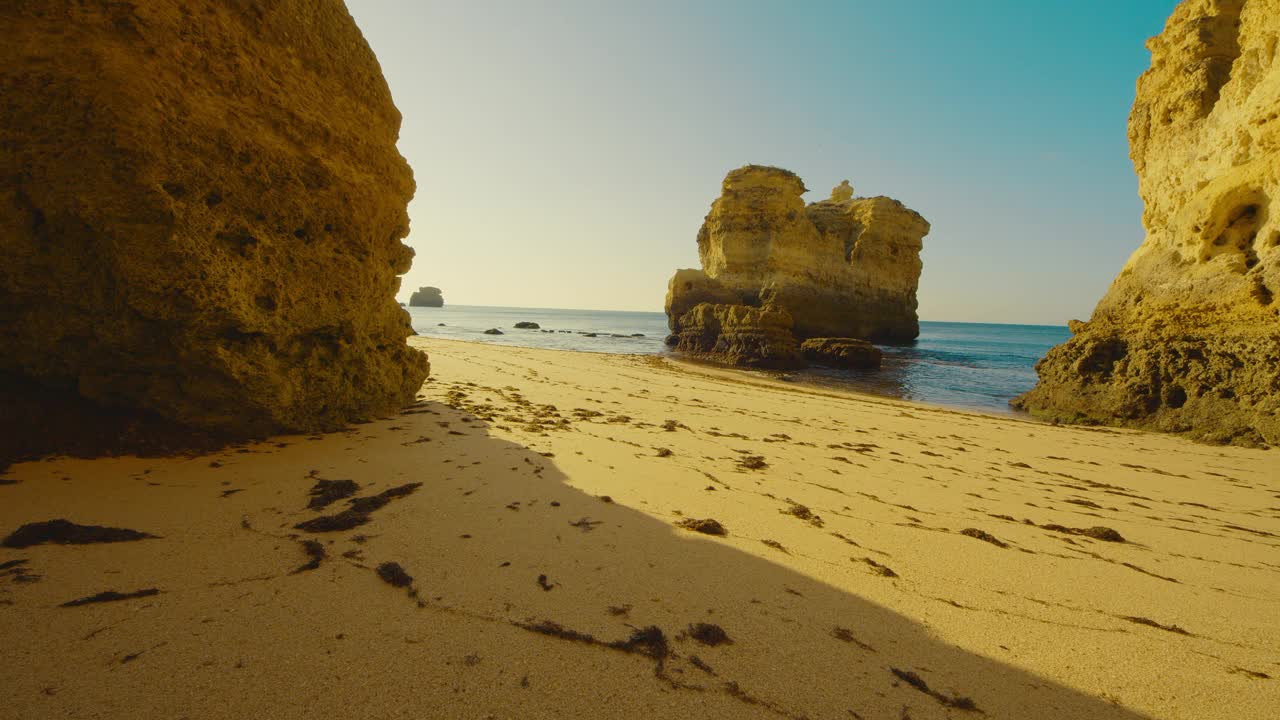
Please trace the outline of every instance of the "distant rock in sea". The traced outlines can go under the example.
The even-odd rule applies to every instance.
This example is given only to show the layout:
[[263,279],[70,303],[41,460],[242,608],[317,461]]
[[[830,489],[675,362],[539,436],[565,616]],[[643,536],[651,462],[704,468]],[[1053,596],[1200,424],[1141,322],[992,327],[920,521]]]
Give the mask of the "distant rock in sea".
[[[892,341],[911,341],[919,334],[916,293],[922,266],[918,255],[930,225],[917,213],[888,197],[856,198],[847,179],[832,190],[831,198],[806,206],[801,196],[807,190],[798,175],[779,168],[749,165],[730,172],[723,181],[721,196],[714,202],[696,238],[702,269],[679,269],[669,283],[665,307],[672,336],[668,343],[678,348],[697,345],[704,356],[718,343],[704,339],[694,342],[685,327],[685,317],[702,304],[781,310],[789,317],[792,343],[817,336]],[[698,312],[692,319],[728,318],[725,309]],[[728,328],[762,316],[737,313]],[[772,336],[779,326],[771,321],[765,334]],[[724,347],[739,347],[733,338],[725,338]],[[706,332],[707,324],[698,324],[693,334]]]
[[444,303],[441,290],[435,287],[425,286],[421,287],[411,295],[409,305],[413,307],[442,307]]
[[1072,322],[1073,339],[1051,351],[1038,365],[1039,384],[1014,402],[1038,416],[1071,422],[1100,422],[1190,434],[1206,441],[1280,445],[1280,204],[1280,62],[1276,56],[1276,39],[1280,32],[1280,1],[1237,2],[1184,2],[1176,8],[1162,33],[1148,42],[1153,64],[1141,77],[1129,122],[1130,149],[1145,206],[1146,239],[1127,263],[1087,323]]
[[428,372],[427,356],[406,346],[410,319],[394,298],[399,276],[410,268],[413,252],[400,241],[408,232],[407,204],[415,189],[411,170],[395,146],[401,121],[374,54],[340,1],[285,0],[269,3],[157,0],[140,4],[88,0],[72,3],[0,3],[0,85],[5,88],[0,114],[0,290],[0,371],[114,408],[145,411],[177,423],[234,435],[336,429],[349,421],[387,414],[412,401]]
[[536,322],[530,321],[522,321],[515,323],[513,327],[517,329],[540,329],[540,325]]
[[484,331],[483,330],[483,334],[490,335],[504,335],[503,331],[496,328],[491,328]]

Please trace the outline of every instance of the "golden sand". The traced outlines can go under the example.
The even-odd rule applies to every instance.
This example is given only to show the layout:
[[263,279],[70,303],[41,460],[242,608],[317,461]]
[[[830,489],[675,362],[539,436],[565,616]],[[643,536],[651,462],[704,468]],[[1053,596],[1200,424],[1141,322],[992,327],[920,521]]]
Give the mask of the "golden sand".
[[[433,373],[420,404],[400,416],[325,436],[289,437],[194,458],[56,459],[13,467],[0,487],[0,536],[31,522],[55,519],[143,531],[160,537],[107,544],[0,547],[1,718],[671,718],[1274,718],[1280,705],[1280,455],[1130,431],[1062,427],[797,386],[756,375],[645,357],[558,352],[414,338],[432,354]],[[309,510],[309,492],[321,480],[353,480],[360,499],[419,482],[383,500]],[[345,511],[353,529],[309,534],[294,525]],[[60,607],[105,591],[153,590],[154,595]]]

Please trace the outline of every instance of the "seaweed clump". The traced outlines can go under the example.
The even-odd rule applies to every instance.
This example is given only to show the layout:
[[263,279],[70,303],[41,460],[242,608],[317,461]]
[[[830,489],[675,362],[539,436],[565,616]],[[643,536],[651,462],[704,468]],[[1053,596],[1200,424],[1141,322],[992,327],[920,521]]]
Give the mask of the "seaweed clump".
[[76,545],[133,541],[156,538],[157,536],[135,530],[91,525],[80,525],[64,519],[56,519],[42,522],[24,524],[4,539],[0,544],[6,547],[19,549],[47,543]]

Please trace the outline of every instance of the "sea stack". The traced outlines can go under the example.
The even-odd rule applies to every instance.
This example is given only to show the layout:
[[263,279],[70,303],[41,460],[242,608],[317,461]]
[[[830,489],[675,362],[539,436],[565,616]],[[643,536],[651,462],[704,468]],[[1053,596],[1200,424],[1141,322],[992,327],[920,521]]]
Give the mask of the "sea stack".
[[1280,444],[1280,218],[1280,65],[1275,42],[1280,33],[1280,0],[1183,2],[1177,7],[1162,33],[1148,41],[1153,63],[1138,81],[1136,100],[1129,119],[1129,141],[1145,210],[1146,238],[1117,277],[1088,322],[1072,322],[1073,339],[1051,351],[1037,366],[1040,383],[1014,403],[1042,417],[1072,422],[1096,422],[1186,433],[1203,440],[1249,444]]
[[[793,345],[808,338],[857,339],[899,342],[912,341],[919,333],[916,292],[922,267],[919,254],[930,225],[917,213],[888,197],[857,198],[847,179],[832,190],[830,199],[804,205],[805,183],[790,170],[750,164],[728,173],[696,239],[702,269],[679,269],[669,283],[665,307],[672,334],[668,342],[679,349],[689,346],[691,335],[705,336],[707,310],[693,317],[688,314],[704,302],[716,306],[736,305],[784,312],[791,321],[791,348],[780,348],[770,356],[802,358]],[[772,321],[759,329],[763,337],[778,338],[778,324]],[[766,316],[735,314],[735,321]],[[726,318],[724,309],[712,313]],[[740,321],[730,324],[742,331]]]
[[411,171],[395,147],[401,120],[375,57],[341,0],[283,0],[266,4],[205,0],[128,3],[55,1],[0,4],[0,84],[6,89],[0,117],[0,293],[0,373],[52,392],[75,393],[100,405],[149,412],[180,424],[237,435],[334,429],[349,421],[389,413],[411,401],[429,371],[425,354],[408,348],[409,316],[395,301],[401,274],[408,270],[414,253],[400,241],[408,232],[407,204],[415,189]]
[[423,286],[413,293],[410,298],[409,305],[413,307],[442,307],[444,303],[441,290],[435,287]]

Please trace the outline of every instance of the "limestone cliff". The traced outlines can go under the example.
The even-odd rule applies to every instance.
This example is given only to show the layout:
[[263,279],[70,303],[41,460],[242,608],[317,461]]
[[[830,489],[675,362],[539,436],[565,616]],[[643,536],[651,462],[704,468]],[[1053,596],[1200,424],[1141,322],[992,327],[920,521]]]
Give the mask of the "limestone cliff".
[[665,310],[670,328],[675,332],[679,330],[679,319],[696,306],[703,303],[718,304],[739,304],[741,300],[738,294],[724,287],[700,270],[690,269],[679,269],[669,281],[665,304]]
[[808,216],[825,240],[823,247],[839,247],[843,263],[834,288],[796,287],[790,290],[791,304],[808,308],[801,332],[807,336],[829,334],[894,341],[913,340],[919,333],[916,296],[922,265],[919,255],[930,226],[922,217],[899,202],[887,197],[838,199],[839,186],[831,199],[811,204],[807,209]]
[[1131,154],[1139,179],[1147,235],[1086,323],[1073,323],[1074,338],[1054,349],[1037,367],[1041,382],[1015,403],[1039,415],[1071,421],[1096,421],[1191,433],[1206,440],[1280,444],[1280,258],[1280,53],[1280,0],[1187,0],[1176,8],[1162,33],[1148,42],[1153,64],[1140,78],[1129,124]]
[[422,286],[412,294],[409,303],[410,306],[419,307],[442,307],[444,303],[441,290],[435,287]]
[[671,330],[678,334],[682,315],[700,302],[783,308],[794,318],[794,334],[799,338],[826,336],[908,341],[919,335],[915,295],[921,268],[919,253],[930,225],[918,214],[890,198],[855,198],[848,180],[835,188],[830,199],[806,206],[801,196],[807,190],[798,175],[778,168],[751,165],[729,172],[696,238],[702,270],[681,269],[671,281],[666,304]]
[[406,206],[415,189],[411,171],[396,149],[400,119],[375,57],[340,0],[281,0],[267,4],[229,0],[158,0],[136,4],[95,0],[13,0],[0,4],[0,149],[0,372],[42,384],[53,392],[70,390],[102,405],[147,410],[180,423],[238,434],[333,428],[351,420],[391,411],[411,400],[429,370],[425,356],[408,348],[409,318],[393,299],[413,254],[401,241],[408,229]]

